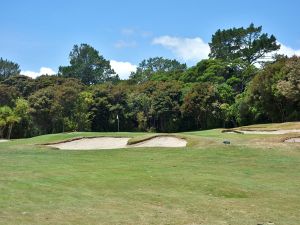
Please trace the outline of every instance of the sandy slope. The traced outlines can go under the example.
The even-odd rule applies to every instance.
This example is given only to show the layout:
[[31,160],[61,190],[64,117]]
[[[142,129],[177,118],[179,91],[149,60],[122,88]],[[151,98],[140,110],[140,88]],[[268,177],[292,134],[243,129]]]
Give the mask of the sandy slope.
[[296,133],[300,133],[300,129],[293,129],[291,130],[278,130],[268,131],[252,130],[237,130],[240,132],[246,134],[277,134],[277,135],[281,134]]
[[187,143],[185,140],[179,138],[173,137],[163,136],[161,137],[155,137],[151,139],[132,145],[128,146],[127,143],[130,138],[121,138],[109,137],[89,138],[85,138],[77,140],[61,143],[51,144],[47,146],[58,148],[65,150],[80,150],[103,149],[113,149],[133,147],[185,147]]
[[132,145],[135,147],[185,147],[187,143],[186,140],[174,137],[163,136],[161,137],[156,137],[139,143]]
[[285,142],[287,142],[296,143],[294,142],[300,143],[300,138],[293,138],[285,140]]
[[242,133],[247,134],[280,134],[295,133],[300,132],[300,130],[298,129],[294,129],[292,130],[282,130],[266,131],[241,131]]
[[85,138],[68,142],[48,145],[48,146],[55,147],[60,149],[69,150],[82,150],[101,149],[108,149],[125,148],[127,145],[127,143],[130,138],[124,138],[104,137],[100,137],[98,138]]

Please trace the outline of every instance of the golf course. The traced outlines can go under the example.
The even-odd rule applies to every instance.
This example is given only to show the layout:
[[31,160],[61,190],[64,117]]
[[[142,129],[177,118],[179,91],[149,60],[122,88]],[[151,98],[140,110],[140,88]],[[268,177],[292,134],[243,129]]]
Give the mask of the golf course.
[[[0,224],[201,224],[207,225],[240,224],[246,225],[269,224],[299,225],[300,208],[300,142],[284,142],[289,139],[300,137],[300,122],[294,123],[260,125],[238,128],[228,132],[218,129],[170,134],[111,132],[100,133],[92,132],[76,132],[44,135],[26,139],[19,139],[0,142]],[[83,150],[62,150],[48,145],[76,140],[92,139],[97,137],[128,138],[127,148]],[[133,146],[154,137],[171,137],[186,141],[186,147],[135,147]],[[285,134],[241,134],[243,130],[261,131],[288,130],[296,131]]]

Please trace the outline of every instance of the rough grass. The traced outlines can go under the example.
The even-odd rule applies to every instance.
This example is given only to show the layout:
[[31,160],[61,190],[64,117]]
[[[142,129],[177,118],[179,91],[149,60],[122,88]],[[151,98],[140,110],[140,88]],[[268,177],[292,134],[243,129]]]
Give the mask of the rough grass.
[[288,122],[284,123],[277,123],[263,124],[259,124],[247,126],[240,127],[240,129],[259,130],[277,130],[281,129],[285,130],[294,129],[300,129],[300,122]]
[[[4,143],[0,143],[0,224],[189,224],[220,225],[228,224],[249,225],[266,224],[270,221],[276,224],[299,225],[300,203],[300,144],[282,143],[276,140],[285,136],[279,136],[224,134],[219,129],[215,130],[175,134],[188,139],[188,148],[139,148],[98,151],[70,151],[52,150],[39,144],[87,136],[116,136],[133,137],[139,140],[150,136],[140,133],[77,133],[48,135]],[[224,139],[231,140],[231,145],[221,144]]]

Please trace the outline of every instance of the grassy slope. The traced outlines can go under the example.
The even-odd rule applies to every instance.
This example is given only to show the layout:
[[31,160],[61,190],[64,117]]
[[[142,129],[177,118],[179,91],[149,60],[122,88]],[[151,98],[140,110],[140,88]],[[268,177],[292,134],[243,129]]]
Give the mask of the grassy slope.
[[[0,144],[0,224],[204,224],[208,225],[229,224],[250,225],[272,221],[276,224],[299,225],[300,191],[300,151],[299,144],[286,144],[273,142],[276,138],[268,136],[221,134],[220,130],[180,133],[188,139],[190,147],[174,149],[168,148],[161,149],[155,148],[91,151],[57,151],[33,144],[53,142],[83,136],[109,136],[113,134],[93,133],[80,133],[49,135]],[[140,141],[142,133],[121,133],[120,136],[136,137]],[[228,146],[221,144],[224,139],[230,139],[232,144]]]
[[275,123],[265,124],[261,124],[246,126],[238,128],[239,129],[244,130],[242,129],[257,130],[276,130],[281,129],[285,130],[292,129],[300,129],[300,122],[288,122],[284,123]]

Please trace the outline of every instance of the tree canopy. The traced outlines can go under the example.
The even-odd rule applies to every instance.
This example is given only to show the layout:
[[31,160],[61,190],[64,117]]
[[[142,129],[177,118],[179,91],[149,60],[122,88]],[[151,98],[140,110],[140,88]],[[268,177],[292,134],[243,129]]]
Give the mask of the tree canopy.
[[162,80],[160,81],[172,80],[177,79],[183,71],[185,71],[187,68],[186,64],[182,64],[176,60],[174,58],[173,60],[162,58],[164,57],[153,57],[155,58],[150,58],[146,60],[143,60],[139,65],[136,71],[137,72],[132,72],[129,79],[137,83],[142,83],[151,80]]
[[111,67],[110,62],[100,55],[98,51],[91,46],[87,44],[81,44],[80,46],[74,45],[73,49],[70,53],[69,58],[70,56],[70,66],[63,66],[59,67],[59,76],[66,77],[76,78],[82,81],[86,85],[102,83],[108,81],[115,81],[119,79],[118,75],[114,71]]
[[11,76],[15,76],[20,74],[20,69],[18,64],[8,60],[4,60],[1,56],[0,61],[0,80],[3,80]]
[[227,61],[229,61],[240,58],[241,59],[249,64],[252,64],[265,57],[269,53],[277,50],[281,47],[277,42],[275,36],[271,35],[270,36],[266,33],[262,33],[262,26],[255,27],[253,23],[247,28],[242,27],[238,28],[233,28],[222,30],[219,29],[213,36],[212,34],[212,39],[209,44],[211,51],[210,56],[211,58],[220,59]]

